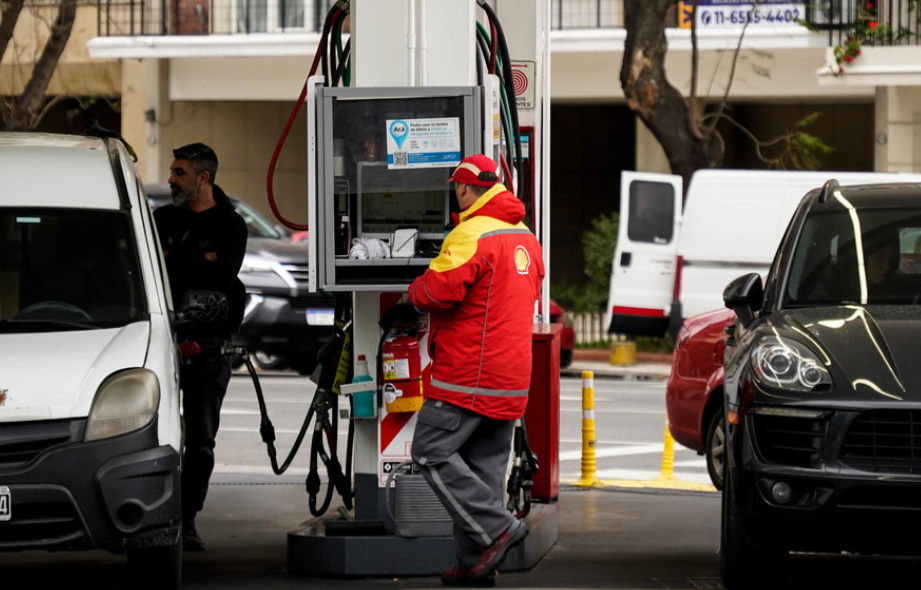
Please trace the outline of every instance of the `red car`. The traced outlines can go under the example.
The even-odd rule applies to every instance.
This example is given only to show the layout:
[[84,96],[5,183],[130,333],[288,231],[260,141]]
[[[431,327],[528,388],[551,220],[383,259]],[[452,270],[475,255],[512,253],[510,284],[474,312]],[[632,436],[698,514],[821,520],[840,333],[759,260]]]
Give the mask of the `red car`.
[[550,301],[550,323],[559,323],[563,325],[563,329],[561,333],[560,352],[560,368],[567,368],[572,362],[575,337],[573,328],[564,317],[564,309],[559,306],[552,298]]
[[724,464],[726,450],[725,445],[723,399],[723,356],[725,348],[725,328],[730,325],[734,317],[733,310],[719,309],[688,318],[684,323],[677,337],[671,372],[666,391],[666,401],[669,429],[675,441],[705,456],[710,477],[716,489],[722,489]]

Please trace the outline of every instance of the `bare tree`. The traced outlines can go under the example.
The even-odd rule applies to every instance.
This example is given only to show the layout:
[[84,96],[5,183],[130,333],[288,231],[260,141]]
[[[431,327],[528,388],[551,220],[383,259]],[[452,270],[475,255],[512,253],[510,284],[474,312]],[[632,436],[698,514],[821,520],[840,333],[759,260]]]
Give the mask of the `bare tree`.
[[[20,95],[5,101],[0,108],[0,125],[9,130],[26,130],[34,128],[41,119],[46,102],[45,95],[55,69],[70,37],[76,15],[77,0],[59,0],[57,16],[49,26],[50,33],[38,58],[35,62],[28,81]],[[14,31],[25,3],[24,0],[2,0],[2,11],[0,11],[0,61],[6,52],[13,37]]]
[[[785,135],[767,140],[760,140],[726,113],[731,86],[748,22],[742,28],[730,67],[729,78],[721,100],[707,113],[698,107],[698,57],[696,27],[697,0],[693,3],[691,39],[692,43],[690,96],[685,98],[682,93],[668,82],[664,65],[667,48],[665,33],[668,11],[678,4],[678,0],[625,0],[624,7],[626,35],[624,57],[620,78],[628,105],[643,121],[663,147],[673,173],[682,176],[686,188],[694,171],[720,165],[724,154],[724,144],[716,125],[724,121],[737,128],[751,141],[757,157],[767,163],[780,167],[816,168],[819,163],[814,153],[826,153],[833,150],[817,138],[805,132],[803,128],[815,121],[818,115],[814,113],[799,121]],[[763,149],[781,145],[778,157],[767,157]],[[757,9],[757,0],[752,5]]]

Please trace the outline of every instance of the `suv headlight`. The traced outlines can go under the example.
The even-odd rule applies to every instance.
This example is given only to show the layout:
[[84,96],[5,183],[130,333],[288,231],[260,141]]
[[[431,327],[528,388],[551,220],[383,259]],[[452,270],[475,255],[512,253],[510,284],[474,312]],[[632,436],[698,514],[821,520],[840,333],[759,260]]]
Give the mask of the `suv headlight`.
[[88,442],[110,438],[137,430],[149,424],[156,416],[159,404],[160,392],[158,379],[154,373],[146,369],[139,368],[124,371],[114,374],[107,378],[98,389],[88,417],[84,440]]
[[751,362],[756,378],[767,385],[778,388],[803,392],[809,392],[823,385],[832,386],[831,376],[817,354],[804,345],[792,340],[771,337],[765,338],[755,345],[751,352]]

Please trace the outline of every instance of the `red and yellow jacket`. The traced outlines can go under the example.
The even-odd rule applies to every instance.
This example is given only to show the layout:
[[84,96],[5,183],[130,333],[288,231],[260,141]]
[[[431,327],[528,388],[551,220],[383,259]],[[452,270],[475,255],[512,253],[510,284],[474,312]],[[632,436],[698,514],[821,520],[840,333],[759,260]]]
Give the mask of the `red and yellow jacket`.
[[541,245],[523,222],[525,206],[501,184],[496,184],[460,215],[460,222],[445,240],[440,254],[409,288],[409,300],[420,310],[429,312],[431,318],[429,352],[432,362],[432,381],[424,396],[464,407],[491,418],[509,420],[520,418],[525,410],[530,383],[532,334],[535,305],[544,275]]

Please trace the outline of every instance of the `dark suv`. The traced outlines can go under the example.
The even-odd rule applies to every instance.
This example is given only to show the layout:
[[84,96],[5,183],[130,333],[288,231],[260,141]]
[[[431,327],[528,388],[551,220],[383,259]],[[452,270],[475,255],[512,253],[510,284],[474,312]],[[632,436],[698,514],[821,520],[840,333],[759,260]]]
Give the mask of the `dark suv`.
[[730,284],[723,295],[727,306],[735,310],[734,332],[727,341],[725,372],[725,403],[729,453],[723,498],[720,563],[725,588],[774,587],[791,551],[907,555],[921,555],[921,538],[911,533],[921,522],[921,315],[921,185],[893,184],[842,187],[831,181],[803,198],[786,232],[764,286],[758,274],[745,275]]
[[[308,243],[294,241],[250,206],[236,198],[230,197],[233,204],[246,223],[248,230],[247,250],[239,276],[246,288],[247,297],[243,323],[239,332],[234,338],[234,344],[247,347],[263,368],[278,368],[289,367],[303,374],[310,374],[315,366],[318,349],[332,333],[334,305],[333,298],[308,291]],[[150,207],[155,208],[171,202],[171,193],[167,183],[145,185]]]

